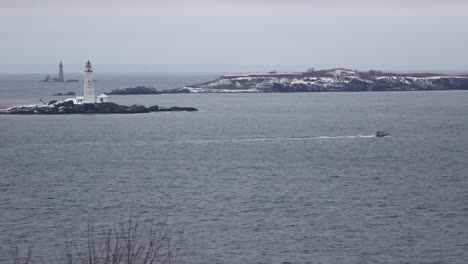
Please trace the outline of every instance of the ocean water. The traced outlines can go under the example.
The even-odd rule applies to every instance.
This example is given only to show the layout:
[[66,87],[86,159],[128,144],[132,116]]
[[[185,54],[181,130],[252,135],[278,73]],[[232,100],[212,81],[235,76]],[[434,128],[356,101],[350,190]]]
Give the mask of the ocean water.
[[[184,230],[184,255],[181,263],[441,263],[468,263],[468,91],[442,91],[434,92],[310,93],[284,94],[190,94],[111,97],[117,103],[171,106],[195,106],[201,111],[192,113],[157,113],[126,115],[15,116],[0,115],[0,263],[11,263],[11,245],[34,243],[35,255],[52,257],[62,251],[66,232],[79,238],[90,219],[99,227],[114,223],[132,204],[136,212],[155,212],[166,219],[173,230]],[[0,80],[0,104],[34,103],[38,96],[50,99],[53,92],[79,91],[79,84],[70,89],[36,82],[39,76],[1,75]],[[99,77],[96,85],[98,92],[129,85],[144,84],[167,89],[189,83],[209,80],[217,75],[113,75]],[[383,128],[391,133],[390,137],[376,138],[372,135]]]

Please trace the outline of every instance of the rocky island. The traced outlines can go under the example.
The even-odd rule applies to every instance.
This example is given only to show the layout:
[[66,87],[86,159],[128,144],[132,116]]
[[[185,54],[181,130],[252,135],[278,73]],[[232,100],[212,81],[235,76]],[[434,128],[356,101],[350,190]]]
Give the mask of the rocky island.
[[162,94],[157,89],[152,87],[138,86],[135,86],[131,87],[127,87],[115,89],[109,92],[106,92],[107,95],[133,95],[152,94]]
[[223,76],[215,80],[208,82],[184,87],[166,91],[166,93],[242,93],[283,92],[339,92],[362,91],[400,91],[455,90],[468,90],[468,75],[448,75],[425,73],[407,74],[387,73],[379,71],[371,71],[365,72],[341,68],[327,70],[309,71],[302,73],[279,73],[273,72],[266,74],[230,75]]
[[29,114],[27,115],[36,114],[133,114],[138,113],[161,112],[173,112],[182,111],[189,112],[198,111],[198,109],[191,107],[174,107],[166,108],[156,105],[148,107],[141,105],[130,105],[132,106],[121,105],[111,102],[83,104],[74,104],[73,101],[61,101],[53,100],[47,104],[18,106],[2,109],[0,109],[0,114]]
[[78,82],[78,80],[72,79],[66,80],[64,79],[63,64],[61,61],[59,64],[59,73],[57,77],[52,77],[49,75],[48,75],[42,80],[39,82],[74,82]]
[[134,86],[130,87],[126,87],[115,89],[109,92],[104,93],[107,95],[148,95],[161,94],[182,93],[189,93],[191,92],[187,89],[180,88],[176,89],[164,90],[158,91],[156,88],[143,86]]
[[55,96],[72,96],[77,94],[74,92],[68,92],[66,93],[57,93],[53,95]]

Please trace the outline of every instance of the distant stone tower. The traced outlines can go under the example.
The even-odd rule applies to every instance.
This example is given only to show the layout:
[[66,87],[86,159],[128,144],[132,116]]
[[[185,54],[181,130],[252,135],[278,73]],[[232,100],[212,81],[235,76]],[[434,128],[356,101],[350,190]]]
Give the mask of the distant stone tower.
[[83,102],[84,103],[95,103],[94,83],[93,78],[93,72],[92,67],[90,61],[87,61],[84,73],[85,73],[84,78]]
[[64,82],[63,66],[62,62],[60,62],[59,65],[59,72],[58,79],[56,79],[60,82]]

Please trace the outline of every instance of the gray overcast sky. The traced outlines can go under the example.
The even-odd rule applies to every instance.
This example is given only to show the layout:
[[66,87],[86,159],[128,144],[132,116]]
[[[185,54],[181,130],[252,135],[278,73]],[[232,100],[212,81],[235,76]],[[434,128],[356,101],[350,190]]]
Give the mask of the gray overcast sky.
[[178,69],[218,71],[223,69],[222,65],[240,65],[229,68],[242,72],[242,66],[262,65],[287,70],[296,70],[302,67],[313,66],[317,68],[346,67],[359,69],[468,71],[468,1],[454,0],[308,0],[158,0],[100,0],[0,0],[0,72],[22,71],[33,65],[54,65],[61,60],[70,65],[82,65],[87,58],[99,65],[107,65],[109,71],[112,65],[138,65],[150,70]]

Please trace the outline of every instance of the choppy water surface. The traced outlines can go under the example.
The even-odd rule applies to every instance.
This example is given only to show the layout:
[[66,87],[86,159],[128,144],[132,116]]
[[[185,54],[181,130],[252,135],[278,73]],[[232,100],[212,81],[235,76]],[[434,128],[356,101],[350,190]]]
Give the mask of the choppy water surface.
[[[52,255],[63,249],[62,241],[66,232],[78,233],[91,217],[99,225],[115,222],[133,201],[136,211],[145,212],[155,211],[165,216],[174,229],[184,228],[185,263],[468,263],[468,164],[468,92],[447,92],[262,94],[165,95],[113,97],[118,103],[170,106],[194,106],[202,111],[194,113],[159,113],[128,115],[0,116],[0,263],[9,263],[11,244],[20,241],[33,241],[38,255]],[[16,103],[21,95],[9,99],[4,80],[0,85],[3,102]],[[371,135],[378,129],[385,129],[391,133],[390,137],[376,138]]]

